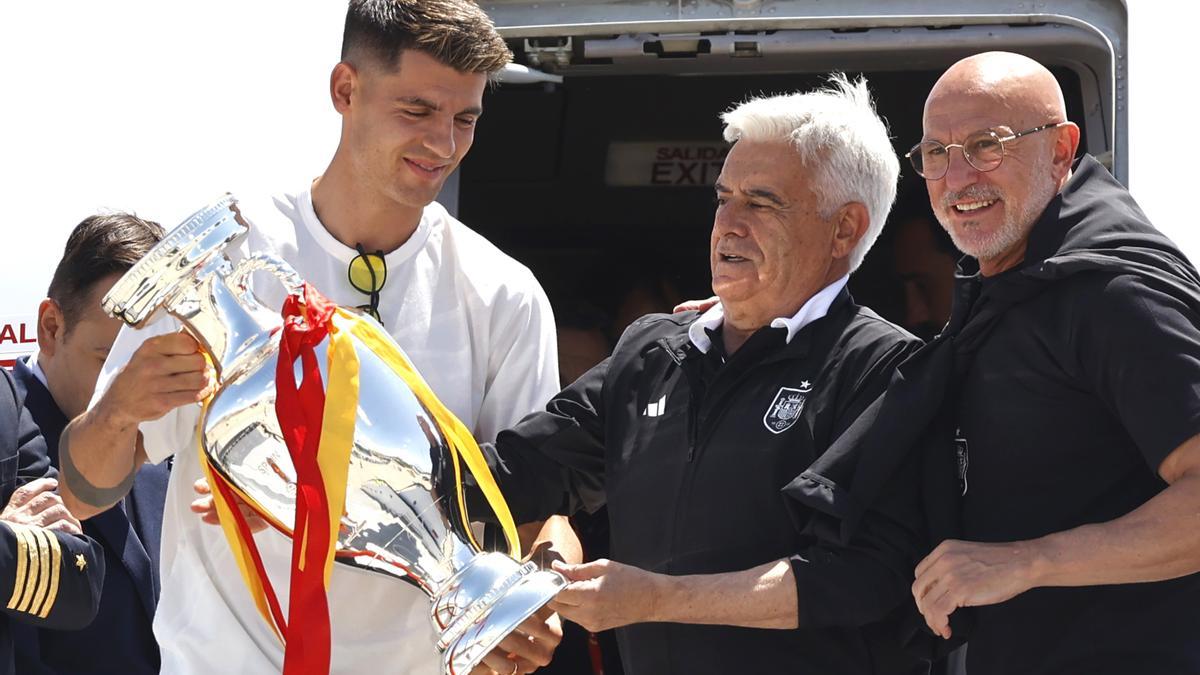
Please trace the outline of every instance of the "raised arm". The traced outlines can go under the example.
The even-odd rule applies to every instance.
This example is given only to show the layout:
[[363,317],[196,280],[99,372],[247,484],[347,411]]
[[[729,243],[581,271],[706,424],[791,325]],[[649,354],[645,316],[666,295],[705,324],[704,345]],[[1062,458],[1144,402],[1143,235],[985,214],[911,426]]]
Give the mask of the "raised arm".
[[138,468],[148,459],[138,427],[141,423],[158,419],[180,406],[204,400],[214,385],[214,377],[194,339],[185,333],[175,332],[148,338],[138,346],[126,363],[118,369],[89,410],[72,421],[62,433],[59,450],[61,475],[59,490],[68,508],[80,519],[87,519],[111,507],[128,493]]

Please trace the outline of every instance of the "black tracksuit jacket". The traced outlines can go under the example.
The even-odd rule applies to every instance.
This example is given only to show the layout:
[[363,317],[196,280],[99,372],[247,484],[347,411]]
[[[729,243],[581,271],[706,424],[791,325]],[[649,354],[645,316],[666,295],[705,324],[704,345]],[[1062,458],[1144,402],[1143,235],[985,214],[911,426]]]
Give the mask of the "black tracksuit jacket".
[[706,355],[688,340],[688,328],[698,314],[650,315],[635,322],[624,334],[611,356],[551,400],[545,411],[532,414],[498,437],[490,461],[518,523],[608,505],[613,560],[673,576],[740,571],[778,559],[790,559],[798,588],[799,629],[783,630],[663,623],[633,625],[617,630],[626,672],[630,675],[775,672],[821,675],[924,672],[924,666],[899,653],[888,616],[910,602],[911,573],[921,551],[915,489],[898,491],[904,498],[890,501],[887,514],[872,510],[854,538],[842,546],[813,535],[810,511],[780,491],[802,473],[882,391],[897,364],[921,344],[916,338],[854,303],[844,289],[824,317],[804,327],[787,343],[784,328],[762,328],[723,363],[718,342]]

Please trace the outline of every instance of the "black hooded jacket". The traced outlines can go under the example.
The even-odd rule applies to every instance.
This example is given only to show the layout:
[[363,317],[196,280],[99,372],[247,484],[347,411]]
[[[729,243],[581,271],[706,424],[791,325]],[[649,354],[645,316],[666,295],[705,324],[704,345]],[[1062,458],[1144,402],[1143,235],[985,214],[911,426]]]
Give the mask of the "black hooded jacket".
[[[1151,225],[1127,191],[1092,157],[1084,157],[1061,193],[1052,200],[1030,234],[1024,265],[984,280],[971,259],[960,264],[953,315],[944,332],[898,368],[885,394],[785,492],[817,512],[823,535],[839,542],[854,538],[865,514],[886,504],[896,491],[894,476],[905,466],[921,467],[924,528],[929,549],[948,537],[998,542],[1025,539],[1123,515],[1166,487],[1155,472],[1164,456],[1200,429],[1200,276],[1177,247]],[[971,675],[1055,673],[1200,673],[1200,578],[1195,575],[1167,582],[1118,586],[1033,590],[999,605],[955,612],[951,620],[957,638],[969,633],[968,668]],[[913,635],[922,622],[913,614]]]

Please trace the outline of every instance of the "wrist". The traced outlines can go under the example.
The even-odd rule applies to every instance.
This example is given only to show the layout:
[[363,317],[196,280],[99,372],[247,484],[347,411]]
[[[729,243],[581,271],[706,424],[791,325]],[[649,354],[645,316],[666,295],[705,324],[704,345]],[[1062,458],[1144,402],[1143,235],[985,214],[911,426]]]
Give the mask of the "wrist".
[[1052,585],[1053,573],[1053,562],[1054,558],[1050,551],[1052,543],[1045,537],[1023,542],[1022,547],[1025,566],[1024,578],[1027,590],[1039,587]]
[[649,602],[647,615],[644,619],[645,622],[671,622],[680,620],[669,610],[676,605],[675,599],[681,594],[682,578],[664,574],[646,572],[649,576],[649,591],[647,595]]
[[92,422],[106,431],[119,434],[129,431],[132,427],[135,431],[141,421],[129,413],[126,407],[110,400],[110,396],[106,395],[100,398],[92,409],[85,414],[90,418]]

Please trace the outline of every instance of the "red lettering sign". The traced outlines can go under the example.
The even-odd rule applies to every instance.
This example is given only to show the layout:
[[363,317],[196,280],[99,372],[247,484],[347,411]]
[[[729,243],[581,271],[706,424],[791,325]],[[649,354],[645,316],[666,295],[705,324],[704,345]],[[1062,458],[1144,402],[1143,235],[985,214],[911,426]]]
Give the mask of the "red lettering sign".
[[0,346],[9,343],[18,345],[23,344],[36,344],[36,334],[30,336],[31,330],[26,323],[16,324],[7,323],[0,327]]

